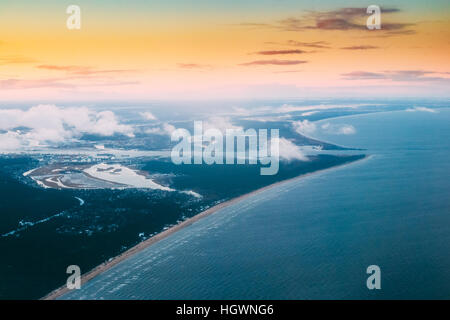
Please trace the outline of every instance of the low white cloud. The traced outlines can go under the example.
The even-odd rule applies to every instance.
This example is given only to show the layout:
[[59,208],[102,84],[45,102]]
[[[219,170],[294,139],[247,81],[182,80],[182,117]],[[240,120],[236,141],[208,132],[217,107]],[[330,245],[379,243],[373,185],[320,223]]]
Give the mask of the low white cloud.
[[351,125],[346,124],[340,125],[334,125],[329,123],[321,124],[321,128],[325,133],[329,134],[342,135],[351,135],[356,133],[356,129]]
[[316,130],[317,129],[316,124],[307,120],[302,120],[304,121],[297,121],[292,123],[293,127],[296,132],[302,135],[308,135],[313,134]]
[[349,135],[354,134],[356,133],[356,129],[351,125],[344,125],[339,128],[338,133],[339,134]]
[[318,126],[315,122],[311,122],[307,120],[299,121],[291,123],[295,131],[300,134],[306,136],[312,135],[316,132],[322,132],[327,134],[344,135],[350,135],[356,133],[356,129],[351,125],[346,124],[340,125],[335,125],[328,122]]
[[406,109],[407,112],[417,112],[415,111],[423,112],[438,113],[438,111],[437,110],[425,107],[416,107],[412,108]]
[[320,112],[318,111],[311,111],[307,112],[304,112],[300,115],[303,116],[309,116]]
[[162,129],[163,128],[158,127],[155,127],[147,129],[145,131],[146,134],[156,134],[163,135],[164,133]]
[[150,112],[146,111],[148,112],[141,112],[140,114],[144,119],[152,121],[155,120],[157,120],[156,116],[155,116]]
[[181,191],[181,193],[182,193],[193,196],[196,198],[203,198],[201,197],[203,196],[198,193],[191,190],[187,190],[185,191]]
[[[195,135],[195,129],[193,135],[188,139],[191,141],[203,141],[205,138],[205,132],[207,136],[209,130],[217,130],[222,133],[223,136],[227,136],[228,134],[235,135],[245,135],[244,128],[240,126],[236,126],[232,123],[230,118],[225,116],[215,116],[209,118],[206,120],[202,121],[202,135]],[[204,141],[203,148],[206,148],[207,142]],[[214,143],[216,142],[211,142]]]
[[279,155],[280,159],[288,161],[296,160],[307,161],[309,160],[303,153],[300,149],[300,147],[296,145],[292,142],[289,140],[285,138],[272,138],[271,141],[271,148],[273,151],[274,145],[278,144],[279,150]]
[[251,107],[245,108],[237,106],[232,107],[232,112],[227,113],[230,114],[234,116],[252,116],[266,113],[270,113],[273,109],[273,107],[267,106]]
[[250,109],[249,111],[248,109],[236,106],[235,106],[232,108],[233,112],[232,110],[231,114],[236,115],[251,115]]
[[287,114],[293,112],[302,112],[300,116],[308,116],[313,114],[318,113],[322,110],[343,109],[357,109],[361,107],[378,106],[382,104],[360,103],[355,103],[353,104],[326,104],[308,105],[304,105],[284,104],[280,106],[267,106],[269,105],[254,107],[247,107],[233,106],[230,110],[225,112],[219,115],[243,116],[254,117],[262,115],[279,114]]
[[120,124],[114,113],[110,111],[105,111],[97,112],[84,107],[79,107],[61,108],[54,105],[37,105],[27,110],[15,109],[6,109],[0,110],[0,129],[6,133],[0,134],[0,150],[14,150],[23,147],[35,147],[66,142],[80,138],[84,134],[94,134],[104,136],[111,136],[115,134],[123,134],[133,138],[133,127],[126,125]]
[[156,127],[150,128],[145,131],[145,133],[150,134],[166,135],[171,136],[172,132],[176,130],[176,127],[168,123],[165,123],[158,127]]
[[166,123],[164,123],[162,127],[164,132],[165,132],[169,135],[171,135],[176,129],[176,127],[170,124]]
[[227,129],[232,130],[239,130],[244,128],[242,127],[233,125],[230,118],[228,117],[218,116],[214,116],[216,117],[211,117],[209,118],[205,121],[203,121],[203,131],[205,131],[211,129],[215,129],[219,130],[224,134],[225,134]]
[[16,150],[20,148],[21,148],[22,144],[21,139],[19,134],[14,132],[6,132],[8,133],[0,134],[0,150]]

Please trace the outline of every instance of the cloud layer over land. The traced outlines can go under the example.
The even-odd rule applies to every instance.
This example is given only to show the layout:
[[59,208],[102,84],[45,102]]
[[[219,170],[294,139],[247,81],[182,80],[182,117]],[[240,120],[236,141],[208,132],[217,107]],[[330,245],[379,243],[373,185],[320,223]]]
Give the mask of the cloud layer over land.
[[0,109],[0,150],[20,149],[22,147],[35,147],[44,146],[50,144],[58,144],[80,138],[84,134],[90,134],[102,136],[112,136],[116,134],[125,135],[129,137],[134,137],[133,130],[131,126],[120,124],[115,114],[110,111],[93,111],[86,107],[79,107],[61,108],[54,105],[37,105],[27,110],[13,109]]

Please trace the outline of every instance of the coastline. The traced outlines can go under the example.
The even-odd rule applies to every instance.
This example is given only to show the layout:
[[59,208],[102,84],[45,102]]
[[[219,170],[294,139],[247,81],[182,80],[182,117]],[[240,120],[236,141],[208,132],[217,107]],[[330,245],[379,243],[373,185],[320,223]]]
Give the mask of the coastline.
[[[192,217],[173,226],[142,242],[141,242],[115,257],[97,266],[81,276],[81,283],[83,284],[89,281],[104,272],[155,243],[188,226],[203,218],[212,214],[224,208],[237,203],[249,197],[260,193],[286,183],[304,178],[313,175],[340,168],[366,160],[372,157],[371,155],[364,155],[364,157],[360,159],[304,174],[288,179],[277,182],[266,186],[245,194],[223,202],[212,207]],[[43,296],[40,300],[54,300],[71,291],[64,285]]]

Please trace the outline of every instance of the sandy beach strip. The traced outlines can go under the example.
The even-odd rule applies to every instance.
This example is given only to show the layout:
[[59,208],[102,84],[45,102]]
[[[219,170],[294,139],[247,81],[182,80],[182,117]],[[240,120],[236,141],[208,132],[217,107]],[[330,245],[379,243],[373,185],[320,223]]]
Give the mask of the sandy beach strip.
[[[100,274],[104,272],[133,255],[159,241],[184,228],[207,216],[208,216],[224,208],[239,202],[249,197],[280,185],[316,174],[347,166],[372,157],[367,155],[360,159],[346,163],[304,174],[268,185],[251,192],[229,200],[216,205],[192,217],[177,224],[138,244],[117,256],[99,265],[81,276],[81,281],[82,285]],[[64,285],[41,298],[41,300],[55,300],[71,290]]]

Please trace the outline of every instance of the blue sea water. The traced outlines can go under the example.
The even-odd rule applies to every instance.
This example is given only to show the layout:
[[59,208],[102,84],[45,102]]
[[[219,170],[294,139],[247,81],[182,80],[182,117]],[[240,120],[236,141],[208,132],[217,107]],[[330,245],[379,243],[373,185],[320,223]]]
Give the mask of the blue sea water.
[[[371,156],[365,160],[289,182],[246,199],[201,220],[142,251],[100,275],[77,290],[72,291],[61,298],[68,299],[387,299],[450,298],[450,109],[439,109],[437,113],[397,111],[346,117],[324,120],[318,124],[352,125],[357,133],[350,135],[317,134],[317,138],[347,146],[365,148]],[[381,269],[381,290],[368,290],[366,286],[366,267],[377,264]]]

